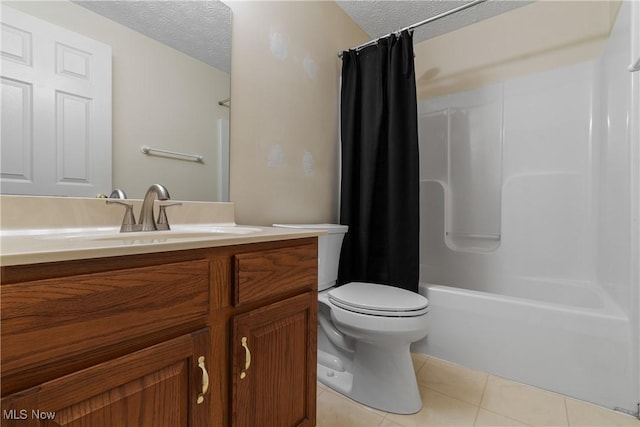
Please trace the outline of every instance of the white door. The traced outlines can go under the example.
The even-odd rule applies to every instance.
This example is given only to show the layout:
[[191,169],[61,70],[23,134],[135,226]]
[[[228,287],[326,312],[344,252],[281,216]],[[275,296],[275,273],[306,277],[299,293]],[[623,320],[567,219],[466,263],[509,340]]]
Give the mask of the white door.
[[1,70],[1,156],[0,177],[1,193],[8,194],[92,196],[111,192],[111,47],[78,34],[2,5]]

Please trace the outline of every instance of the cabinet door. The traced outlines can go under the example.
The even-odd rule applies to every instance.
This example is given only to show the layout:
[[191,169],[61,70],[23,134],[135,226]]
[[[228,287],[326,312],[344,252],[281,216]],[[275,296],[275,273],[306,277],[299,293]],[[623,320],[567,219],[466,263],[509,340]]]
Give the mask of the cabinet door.
[[252,427],[261,425],[273,427],[310,426],[315,424],[316,375],[317,293],[309,292],[235,317],[233,321],[232,345],[233,351],[233,363],[232,424],[236,427],[243,426]]
[[209,381],[205,370],[210,357],[210,334],[208,329],[202,329],[121,357],[42,384],[2,399],[2,426],[9,426],[122,427],[151,427],[210,426],[210,390],[202,395],[204,384]]

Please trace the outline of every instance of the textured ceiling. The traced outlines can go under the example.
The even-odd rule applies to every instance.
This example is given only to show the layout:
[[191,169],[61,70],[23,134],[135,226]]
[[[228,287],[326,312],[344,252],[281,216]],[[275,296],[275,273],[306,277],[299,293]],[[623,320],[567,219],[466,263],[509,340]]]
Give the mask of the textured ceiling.
[[107,0],[103,1],[90,0],[86,1],[79,0],[75,3],[121,24],[228,73],[231,66],[231,31],[232,13],[228,6],[218,0],[192,1]]
[[[172,47],[226,72],[230,72],[231,36],[232,13],[228,6],[217,0],[178,1],[156,0],[77,0],[73,2]],[[471,0],[340,0],[336,3],[373,39],[386,35],[469,2]],[[527,4],[532,2],[525,0],[490,0],[418,28],[414,31],[414,41],[419,42]]]
[[[337,4],[373,39],[381,37],[391,33],[470,2],[470,0],[418,0],[410,1],[402,0],[398,1],[382,0],[338,0]],[[532,1],[520,0],[489,0],[417,28],[414,32],[414,42],[420,42],[439,35],[452,31],[530,3]]]

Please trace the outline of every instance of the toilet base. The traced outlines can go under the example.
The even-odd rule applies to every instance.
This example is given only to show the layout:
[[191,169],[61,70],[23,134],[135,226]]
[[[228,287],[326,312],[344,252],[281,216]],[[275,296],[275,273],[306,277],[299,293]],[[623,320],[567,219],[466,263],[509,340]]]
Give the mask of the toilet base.
[[386,347],[382,348],[366,342],[358,342],[352,363],[353,372],[336,370],[318,363],[318,380],[322,383],[336,391],[354,400],[367,406],[387,412],[402,414],[411,414],[420,411],[422,404],[408,345],[391,348]]
[[318,381],[336,391],[346,396],[348,396],[351,391],[353,383],[353,374],[347,371],[336,371],[321,364],[318,364],[317,369],[317,375]]

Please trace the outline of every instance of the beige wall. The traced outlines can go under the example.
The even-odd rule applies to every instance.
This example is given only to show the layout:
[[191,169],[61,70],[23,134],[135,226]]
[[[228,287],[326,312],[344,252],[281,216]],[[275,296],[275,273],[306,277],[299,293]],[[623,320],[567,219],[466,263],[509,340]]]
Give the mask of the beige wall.
[[332,222],[338,220],[338,112],[341,62],[336,53],[369,39],[333,1],[283,2],[228,2],[233,11],[232,94],[231,129],[231,180],[230,197],[236,207],[236,218],[239,223],[266,224],[277,222]]
[[[166,185],[173,199],[190,200],[216,200],[218,196],[215,179],[216,171],[217,118],[228,119],[229,109],[219,106],[216,101],[229,97],[229,74],[201,62],[68,1],[44,1],[40,2],[2,2],[24,12],[112,46],[113,63],[113,186],[123,188],[130,198],[141,198],[151,183],[161,183]],[[172,150],[198,153],[205,157],[205,164],[146,156],[139,151],[140,144]]]
[[477,87],[518,76],[537,72],[594,58],[602,51],[618,9],[620,1],[539,1],[450,33],[416,44],[415,49],[416,78],[419,99],[427,98]]
[[[268,224],[275,222],[317,222],[337,220],[339,167],[338,158],[338,118],[340,63],[336,56],[337,51],[359,44],[369,39],[334,2],[229,2],[234,12],[231,145],[231,200],[235,202],[238,222]],[[417,86],[420,99],[468,89],[518,76],[574,63],[595,57],[601,52],[617,12],[619,1],[539,1],[498,16],[415,45]]]

